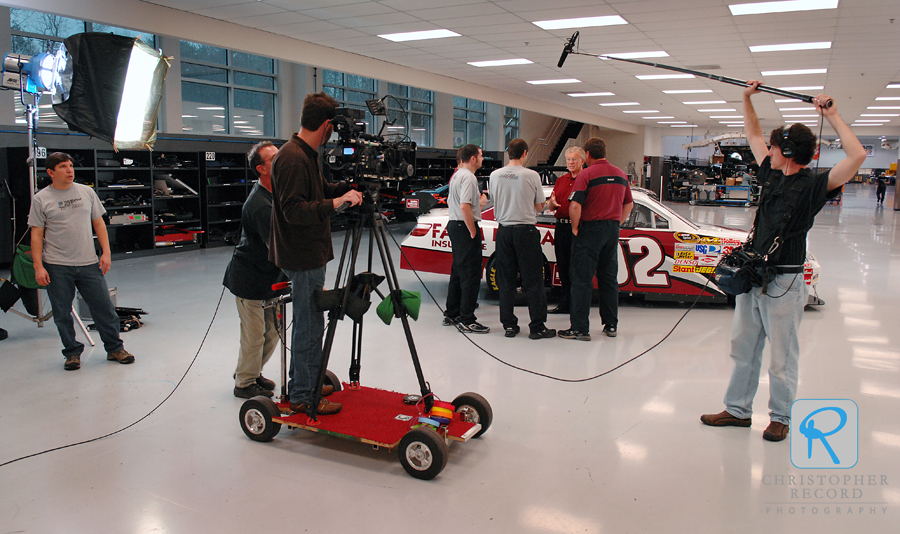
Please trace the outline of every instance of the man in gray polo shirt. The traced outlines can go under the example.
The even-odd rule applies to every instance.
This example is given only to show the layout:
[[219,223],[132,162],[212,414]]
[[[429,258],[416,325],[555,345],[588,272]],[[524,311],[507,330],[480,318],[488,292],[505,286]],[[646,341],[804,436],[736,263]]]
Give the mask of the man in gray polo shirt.
[[504,328],[506,337],[515,337],[519,332],[518,320],[514,312],[514,304],[518,272],[527,297],[530,318],[529,329],[529,339],[551,338],[556,336],[556,330],[546,328],[545,323],[547,316],[546,297],[544,293],[543,268],[544,260],[540,243],[540,234],[536,227],[536,212],[543,209],[545,198],[538,173],[524,167],[528,149],[527,142],[518,138],[510,142],[508,147],[509,165],[493,172],[490,176],[490,192],[494,199],[494,216],[499,225],[496,236],[496,256],[499,296],[500,318]]

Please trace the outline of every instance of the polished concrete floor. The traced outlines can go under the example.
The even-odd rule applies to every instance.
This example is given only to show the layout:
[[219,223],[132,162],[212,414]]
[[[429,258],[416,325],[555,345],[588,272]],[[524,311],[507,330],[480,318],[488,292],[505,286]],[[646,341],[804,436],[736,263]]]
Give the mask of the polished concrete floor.
[[[809,247],[823,265],[819,293],[826,305],[806,311],[800,332],[801,368],[798,398],[851,398],[859,407],[858,463],[849,470],[799,469],[792,464],[789,441],[774,444],[760,439],[768,420],[765,372],[751,428],[710,428],[699,423],[699,414],[718,411],[732,366],[728,355],[733,309],[719,305],[697,306],[660,347],[605,377],[581,383],[560,382],[514,370],[487,356],[453,329],[440,326],[440,310],[426,299],[412,328],[426,377],[436,394],[448,401],[466,390],[483,394],[493,406],[494,424],[482,438],[451,446],[448,465],[436,479],[425,482],[408,477],[392,452],[304,431],[283,429],[270,444],[245,438],[237,420],[241,400],[232,396],[238,321],[233,299],[227,292],[197,360],[170,399],[139,423],[116,435],[0,466],[0,533],[245,532],[280,529],[292,532],[493,532],[514,533],[737,532],[888,532],[896,529],[900,504],[900,218],[892,207],[893,187],[888,191],[887,208],[876,207],[874,188],[849,185],[842,204],[825,206],[809,236]],[[229,249],[219,249],[115,261],[107,280],[118,289],[118,303],[148,310],[145,327],[122,335],[137,360],[132,366],[107,362],[101,347],[85,352],[81,371],[65,372],[54,325],[40,328],[9,313],[0,317],[11,338],[0,343],[0,463],[108,434],[141,419],[171,393],[192,362],[216,310]],[[496,301],[485,300],[478,311],[481,321],[496,331],[473,340],[505,362],[569,380],[596,375],[651,347],[671,329],[688,307],[628,302],[621,307],[618,339],[595,335],[593,341],[507,339],[501,334]],[[367,320],[362,379],[364,385],[408,392],[418,389],[401,328],[396,321],[389,327],[374,319]],[[675,206],[699,221],[748,228],[753,209]],[[349,357],[349,325],[341,323],[330,367],[345,379]],[[446,277],[427,274],[421,277],[441,304],[446,296]],[[399,271],[405,289],[422,290],[410,271]],[[552,316],[549,327],[567,328],[566,317]],[[280,372],[273,359],[265,373],[275,379]]]

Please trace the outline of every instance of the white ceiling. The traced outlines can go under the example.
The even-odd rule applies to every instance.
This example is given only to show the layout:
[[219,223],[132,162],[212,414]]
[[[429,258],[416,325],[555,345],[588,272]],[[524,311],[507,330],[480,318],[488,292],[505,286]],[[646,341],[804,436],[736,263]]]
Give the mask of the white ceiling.
[[[160,17],[145,10],[174,36],[258,52],[253,43],[266,35],[297,43],[297,50],[310,50],[308,64],[322,64],[323,56],[375,60],[378,72],[360,62],[325,64],[332,68],[415,85],[416,71],[423,78],[423,87],[434,88],[435,80],[443,80],[444,91],[467,97],[464,87],[479,87],[519,102],[504,101],[502,96],[493,101],[561,116],[585,114],[611,119],[610,124],[666,127],[666,134],[690,134],[690,128],[671,128],[645,116],[661,115],[698,125],[697,132],[740,131],[720,124],[717,115],[741,115],[741,88],[705,78],[641,81],[635,75],[671,73],[662,69],[583,56],[570,56],[562,69],[556,67],[563,45],[574,29],[546,31],[532,21],[592,16],[621,15],[629,24],[581,29],[580,52],[599,54],[664,50],[671,56],[645,60],[741,79],[759,79],[773,87],[824,86],[848,124],[866,113],[900,114],[900,110],[866,110],[867,106],[900,105],[900,101],[875,101],[877,97],[900,96],[900,89],[885,89],[889,83],[900,83],[900,0],[841,0],[837,9],[732,17],[728,5],[749,0],[360,0],[106,0],[85,3],[56,0],[34,0],[59,10],[81,10],[98,12],[112,24],[138,11],[134,6],[161,6],[217,20],[204,29],[197,16]],[[781,117],[804,111],[779,111],[779,107],[810,107],[802,103],[775,103],[772,95],[758,95],[754,100],[765,130],[798,119]],[[442,28],[456,31],[461,37],[394,43],[376,35]],[[832,41],[831,49],[787,52],[750,53],[751,45]],[[535,64],[481,69],[467,64],[471,61],[526,57]],[[900,135],[900,117],[883,117],[892,120],[885,126],[854,128],[859,135]],[[827,74],[761,77],[764,70],[827,68]],[[576,78],[583,83],[560,85],[530,85],[526,80]],[[571,98],[566,92],[615,92],[613,97]],[[672,89],[710,89],[714,93],[669,95],[661,91]],[[687,105],[685,101],[726,100],[728,105]],[[600,107],[601,102],[640,102],[634,107]],[[254,28],[222,35],[217,26]],[[659,110],[653,114],[631,114],[624,110]],[[698,110],[734,108],[736,112],[702,112]],[[269,55],[286,56],[281,46]],[[798,91],[815,95],[820,91]],[[130,26],[143,24],[132,19]]]

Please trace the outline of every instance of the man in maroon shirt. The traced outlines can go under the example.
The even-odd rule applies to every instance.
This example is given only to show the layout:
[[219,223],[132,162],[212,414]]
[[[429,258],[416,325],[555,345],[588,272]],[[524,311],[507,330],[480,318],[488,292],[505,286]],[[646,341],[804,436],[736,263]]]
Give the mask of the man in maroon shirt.
[[556,222],[554,236],[554,244],[558,274],[560,279],[561,287],[560,299],[557,307],[547,312],[553,314],[568,314],[570,310],[570,294],[571,290],[570,261],[573,235],[569,210],[569,199],[576,177],[584,169],[585,153],[581,147],[571,147],[566,150],[566,166],[569,172],[559,177],[556,181],[548,203],[548,208],[555,211]]
[[577,176],[570,199],[569,213],[572,221],[572,232],[574,236],[570,271],[572,281],[570,318],[571,328],[558,333],[561,338],[590,341],[589,319],[593,277],[596,272],[600,299],[599,310],[605,334],[611,338],[617,335],[618,284],[617,279],[619,226],[628,216],[633,206],[631,191],[627,176],[623,171],[606,160],[606,147],[603,139],[591,138],[585,144],[586,160],[589,166]]

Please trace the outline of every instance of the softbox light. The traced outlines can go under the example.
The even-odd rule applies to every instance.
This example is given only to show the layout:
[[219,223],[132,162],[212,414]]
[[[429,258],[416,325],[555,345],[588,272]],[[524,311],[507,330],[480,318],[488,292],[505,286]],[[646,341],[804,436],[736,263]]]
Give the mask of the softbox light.
[[53,107],[58,116],[66,122],[70,129],[107,141],[119,149],[150,148],[155,141],[157,117],[162,96],[165,77],[169,66],[166,57],[136,38],[104,33],[81,33],[69,37],[62,42],[66,53],[65,70],[60,73],[61,89],[52,94]]

